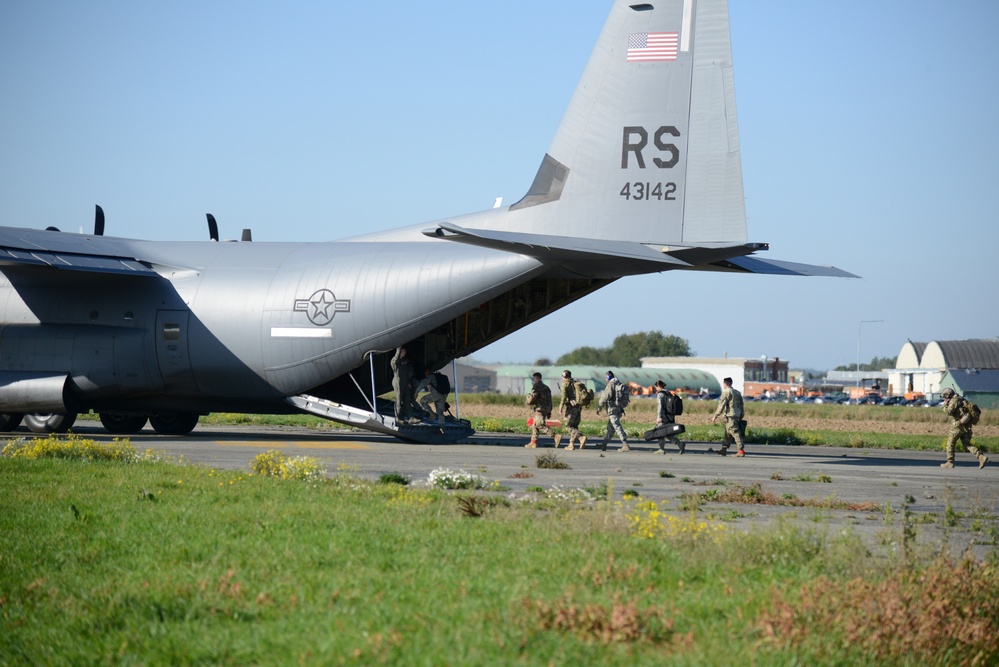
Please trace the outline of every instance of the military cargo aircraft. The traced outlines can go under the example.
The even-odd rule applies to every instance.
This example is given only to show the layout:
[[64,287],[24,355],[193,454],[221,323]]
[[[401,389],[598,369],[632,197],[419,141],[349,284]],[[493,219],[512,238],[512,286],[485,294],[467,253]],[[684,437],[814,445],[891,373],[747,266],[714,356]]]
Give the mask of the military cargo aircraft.
[[748,241],[726,0],[616,0],[566,113],[526,195],[511,205],[339,241],[306,243],[218,242],[217,224],[209,215],[210,241],[154,242],[104,236],[100,210],[93,235],[2,227],[0,233],[0,429],[10,431],[23,421],[32,432],[66,431],[80,412],[94,410],[111,433],[134,433],[149,423],[162,434],[188,434],[207,413],[314,413],[333,420],[421,442],[453,441],[471,434],[468,422],[449,418],[444,425],[403,423],[383,394],[391,390],[390,357],[404,344],[420,370],[441,368],[624,276],[677,270],[798,275],[851,276],[840,269],[763,259],[768,244]]

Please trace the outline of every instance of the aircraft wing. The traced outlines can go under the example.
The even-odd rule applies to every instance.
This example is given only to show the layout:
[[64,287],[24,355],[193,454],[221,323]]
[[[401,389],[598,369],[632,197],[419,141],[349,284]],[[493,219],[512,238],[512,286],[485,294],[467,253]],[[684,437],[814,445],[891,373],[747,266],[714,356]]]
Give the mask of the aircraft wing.
[[593,277],[610,278],[671,270],[701,270],[784,275],[858,277],[832,266],[821,266],[751,257],[751,253],[769,249],[768,244],[754,243],[701,246],[654,245],[637,242],[547,235],[464,228],[450,223],[440,223],[435,228],[425,229],[423,235],[532,257],[547,263],[557,263],[578,274]]
[[159,276],[152,268],[135,257],[120,252],[116,245],[107,240],[96,241],[93,237],[59,232],[31,230],[0,227],[0,270],[21,267],[35,267],[88,272]]

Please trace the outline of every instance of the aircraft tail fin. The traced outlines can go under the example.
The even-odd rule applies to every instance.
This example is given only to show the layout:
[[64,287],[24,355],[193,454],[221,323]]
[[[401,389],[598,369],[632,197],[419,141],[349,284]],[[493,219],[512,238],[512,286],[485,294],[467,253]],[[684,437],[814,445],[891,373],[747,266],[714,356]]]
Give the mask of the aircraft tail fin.
[[653,243],[681,243],[686,245],[745,242],[747,237],[729,30],[727,0],[657,0],[647,3],[616,1],[557,133],[526,196],[510,207],[510,213],[498,226],[504,230]]

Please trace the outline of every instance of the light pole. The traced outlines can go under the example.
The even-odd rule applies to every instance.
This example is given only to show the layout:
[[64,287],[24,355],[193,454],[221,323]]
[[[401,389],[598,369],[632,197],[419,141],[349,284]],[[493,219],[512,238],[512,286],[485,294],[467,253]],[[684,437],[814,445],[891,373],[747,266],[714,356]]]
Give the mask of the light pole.
[[860,364],[861,342],[862,325],[866,323],[880,323],[884,320],[863,320],[859,321],[858,328],[857,360],[856,368],[857,376],[857,398],[860,399]]
[[768,379],[766,369],[767,355],[763,354],[765,355],[761,355],[762,365],[762,373],[761,378],[764,389],[762,393],[763,396],[768,396]]

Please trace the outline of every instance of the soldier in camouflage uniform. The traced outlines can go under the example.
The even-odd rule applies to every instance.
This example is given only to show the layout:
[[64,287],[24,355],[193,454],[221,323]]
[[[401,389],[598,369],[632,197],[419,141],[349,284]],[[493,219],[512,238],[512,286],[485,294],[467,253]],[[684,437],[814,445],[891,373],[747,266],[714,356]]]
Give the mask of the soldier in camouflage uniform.
[[413,415],[413,409],[416,407],[412,390],[414,371],[413,365],[407,355],[406,347],[400,346],[397,350],[390,363],[393,373],[392,384],[395,396],[395,410],[396,420],[400,422],[408,421]]
[[524,446],[530,448],[536,448],[538,438],[541,433],[550,433],[546,423],[552,413],[552,398],[550,389],[543,383],[541,373],[535,372],[532,377],[534,383],[526,399],[527,405],[532,406],[533,416],[533,424],[531,428],[531,441]]
[[[437,384],[437,379],[431,370],[428,367],[425,371],[425,377],[416,387],[415,394],[418,395],[425,390],[427,394],[419,399],[419,403],[424,412],[430,417],[436,412],[438,424],[442,426],[445,424],[446,397],[438,391]],[[430,406],[432,402],[434,406],[434,411],[431,411]]]
[[597,415],[600,415],[601,409],[606,409],[608,422],[605,437],[600,446],[602,451],[606,451],[606,447],[615,432],[623,444],[619,451],[624,452],[630,451],[630,447],[624,430],[621,424],[621,418],[624,414],[624,408],[618,404],[618,398],[620,391],[617,387],[621,384],[612,371],[608,371],[606,375],[607,384],[599,399],[597,411]]
[[[562,375],[560,411],[562,415],[567,420],[565,425],[569,435],[569,442],[566,449],[570,451],[574,450],[577,439],[582,450],[585,445],[587,437],[581,434],[578,429],[581,419],[583,407],[579,402],[579,398],[576,394],[575,382],[569,370],[565,370]],[[561,433],[554,436],[557,448],[561,439]]]
[[740,457],[745,456],[743,437],[740,422],[743,418],[744,414],[743,398],[740,392],[732,387],[733,381],[730,376],[723,379],[724,387],[711,423],[715,423],[719,415],[725,419],[725,434],[723,444],[718,454],[725,456],[730,445],[734,441],[738,446],[738,450],[735,456]]
[[973,426],[971,404],[951,388],[945,388],[940,396],[944,399],[943,408],[944,412],[951,418],[951,427],[946,444],[946,461],[940,465],[944,468],[954,468],[956,444],[960,441],[964,449],[974,455],[978,460],[980,469],[984,467],[989,460],[985,453],[971,444]]

